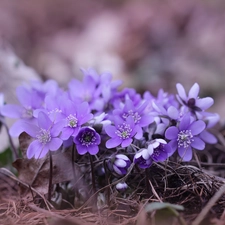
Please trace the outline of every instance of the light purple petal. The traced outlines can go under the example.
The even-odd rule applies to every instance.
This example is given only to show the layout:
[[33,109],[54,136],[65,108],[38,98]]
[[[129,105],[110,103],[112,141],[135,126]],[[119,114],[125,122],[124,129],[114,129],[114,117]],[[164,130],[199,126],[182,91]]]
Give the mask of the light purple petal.
[[48,130],[52,124],[53,123],[49,118],[44,112],[39,112],[38,117],[38,123],[39,127],[44,129]]
[[88,152],[88,148],[86,146],[80,145],[76,145],[77,151],[80,155],[83,155],[87,153]]
[[178,119],[179,115],[179,113],[178,109],[173,106],[170,106],[167,111],[169,117],[175,120]]
[[171,127],[170,127],[166,130],[165,135],[166,138],[170,140],[177,139],[177,138],[179,131],[177,127],[173,126]]
[[135,136],[135,138],[139,140],[140,139],[143,137],[143,131],[141,127],[139,126],[137,126],[137,132]]
[[167,144],[171,147],[171,151],[168,156],[171,156],[177,149],[178,145],[177,140],[173,140],[171,141]]
[[26,106],[31,106],[32,102],[31,98],[32,96],[31,97],[31,92],[27,90],[24,86],[20,86],[16,88],[17,97],[18,99],[21,104],[21,105]]
[[117,136],[115,132],[117,131],[115,130],[117,130],[115,126],[110,125],[106,125],[108,126],[105,126],[105,131],[107,134],[108,135],[111,137],[113,137]]
[[206,98],[197,99],[195,105],[200,108],[200,109],[205,110],[212,106],[214,102],[214,100],[210,97],[204,97]]
[[115,160],[114,164],[118,167],[126,167],[126,162],[122,159],[118,159],[116,160]]
[[52,126],[51,131],[51,135],[54,137],[58,136],[64,127],[65,125],[65,120],[62,120],[58,122]]
[[204,130],[206,126],[204,122],[201,120],[197,120],[199,121],[194,121],[189,127],[188,129],[190,129],[192,134],[193,135],[197,135],[203,131]]
[[205,142],[211,144],[216,144],[217,143],[217,139],[214,135],[209,132],[205,130],[198,136]]
[[99,151],[99,147],[97,145],[93,145],[88,147],[88,152],[92,155],[96,155]]
[[188,129],[187,128],[190,124],[190,115],[186,114],[185,114],[181,121],[180,120],[179,129],[180,131],[184,130]]
[[126,140],[122,141],[121,145],[122,147],[126,147],[130,145],[132,142],[132,138],[128,138],[130,139],[124,139]]
[[138,124],[142,127],[146,126],[150,124],[154,121],[154,118],[152,116],[148,115],[144,115],[142,116],[141,117],[141,118]]
[[29,146],[28,145],[27,154],[27,158],[30,159],[34,156],[35,156],[36,153],[40,154],[42,147],[42,146],[39,141],[35,140],[36,141],[31,142]]
[[198,84],[196,82],[191,88],[188,94],[189,99],[192,98],[196,99],[198,97],[200,88]]
[[189,145],[189,147],[185,148],[182,147],[178,148],[178,152],[183,161],[190,161],[192,158],[192,149]]
[[42,145],[42,148],[39,155],[36,151],[35,157],[36,159],[45,157],[47,155],[49,151],[49,150],[48,146],[44,145]]
[[18,118],[22,117],[22,112],[24,108],[21,106],[17,105],[13,105],[9,104],[10,105],[3,105],[1,109],[1,113],[4,117],[5,116],[12,118]]
[[35,125],[24,121],[23,120],[20,120],[16,121],[10,129],[9,132],[11,136],[18,137],[22,132],[26,132],[28,134],[32,137],[36,137],[36,136],[40,129]]
[[106,143],[106,147],[110,149],[111,148],[117,147],[117,146],[121,144],[122,140],[123,139],[117,138],[112,138],[114,139],[109,139]]
[[62,144],[64,142],[59,138],[52,138],[50,142],[45,145],[48,146],[49,150],[54,151],[58,150]]
[[69,137],[71,137],[74,131],[74,129],[69,127],[65,127],[65,129],[64,127],[60,136],[61,139],[64,140],[68,140]]
[[179,83],[176,84],[177,91],[180,97],[185,101],[186,101],[187,97],[184,87]]
[[202,141],[199,137],[195,137],[194,136],[193,141],[191,144],[192,147],[199,150],[203,150],[205,148],[205,144],[203,140]]

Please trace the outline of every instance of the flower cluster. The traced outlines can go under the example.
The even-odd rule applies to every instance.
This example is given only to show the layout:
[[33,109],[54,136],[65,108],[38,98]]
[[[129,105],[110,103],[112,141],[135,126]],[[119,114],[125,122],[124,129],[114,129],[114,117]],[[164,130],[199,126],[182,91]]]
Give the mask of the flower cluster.
[[205,111],[214,103],[211,97],[199,98],[199,86],[196,82],[187,94],[182,84],[177,84],[177,95],[169,94],[160,89],[156,97],[147,90],[142,96],[133,89],[126,88],[120,89],[121,81],[113,81],[110,73],[97,74],[93,69],[82,70],[84,76],[82,81],[75,79],[70,81],[66,90],[59,87],[56,81],[50,80],[43,83],[39,82],[31,82],[29,86],[19,86],[16,91],[20,105],[13,105],[7,104],[1,107],[0,115],[18,119],[10,129],[10,134],[17,137],[23,132],[29,134],[33,139],[27,150],[27,158],[41,158],[47,155],[49,151],[57,151],[74,145],[78,155],[83,155],[87,153],[91,155],[104,154],[108,170],[119,176],[125,176],[132,163],[143,169],[150,167],[152,163],[165,161],[177,151],[179,156],[185,161],[191,160],[193,150],[203,150],[206,143],[215,144],[217,138],[206,129],[213,127],[219,120],[218,114]]

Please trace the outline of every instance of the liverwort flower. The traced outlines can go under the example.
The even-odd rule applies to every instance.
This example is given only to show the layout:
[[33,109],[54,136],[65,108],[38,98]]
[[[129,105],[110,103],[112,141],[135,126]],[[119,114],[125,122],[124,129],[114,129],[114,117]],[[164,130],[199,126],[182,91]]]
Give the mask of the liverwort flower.
[[117,184],[116,183],[116,188],[118,191],[122,191],[122,192],[126,190],[128,187],[128,186],[125,182],[121,182]]
[[113,172],[115,172],[119,175],[125,175],[127,173],[127,169],[130,167],[131,163],[130,159],[125,155],[121,154],[117,154],[117,155],[109,160],[107,164],[109,169]]
[[71,136],[75,137],[78,133],[82,125],[84,124],[93,118],[93,114],[90,113],[90,108],[88,103],[86,101],[78,105],[80,106],[75,105],[72,101],[68,100],[65,100],[62,104],[63,113],[62,111],[62,117],[65,123],[65,125],[63,129],[60,137],[64,140],[66,140],[70,138]]
[[138,165],[140,168],[144,169],[149,167],[152,165],[153,161],[157,162],[161,162],[166,160],[169,156],[169,155],[172,151],[172,149],[170,145],[163,139],[154,139],[149,142],[145,143],[149,146],[146,148],[144,148],[140,150],[135,154],[134,159],[134,163]]
[[33,119],[33,111],[36,109],[41,107],[42,101],[42,100],[36,91],[27,88],[23,86],[21,86],[16,89],[17,96],[19,101],[21,105],[17,105],[9,104],[3,106],[1,110],[2,115],[5,116],[12,118],[18,118],[26,120],[30,120]]
[[152,152],[151,152],[147,149],[145,148],[143,148],[139,150],[135,155],[133,160],[135,164],[136,164],[142,169],[149,168],[151,166],[152,162],[151,156]]
[[152,160],[156,162],[162,161],[161,162],[166,160],[171,152],[172,152],[171,146],[167,144],[167,142],[163,139],[155,139],[151,141],[150,141],[148,146],[148,150]]
[[198,97],[200,88],[198,84],[196,83],[193,85],[187,95],[183,86],[179,83],[176,86],[178,93],[177,98],[179,102],[183,105],[187,106],[192,112],[199,111],[203,111],[209,108],[214,102],[214,100],[210,97],[200,98]]
[[99,134],[91,127],[82,127],[76,137],[74,139],[74,143],[76,144],[77,152],[81,155],[83,155],[88,152],[90,155],[94,155],[98,153],[99,149],[98,145],[100,144],[101,140],[101,138]]
[[137,134],[134,136],[138,139],[139,139],[143,136],[143,132],[142,127],[148,126],[150,124],[154,121],[154,118],[147,113],[145,113],[145,110],[148,104],[147,101],[142,102],[137,105],[134,105],[133,101],[130,100],[132,99],[127,98],[125,101],[125,102],[124,106],[119,109],[115,109],[113,112],[113,115],[117,115],[124,119],[125,120],[130,116],[133,118],[134,122],[137,127]]
[[54,124],[47,115],[43,112],[39,112],[37,120],[37,125],[32,124],[25,121],[24,120],[23,127],[25,132],[31,136],[34,140],[29,146],[27,150],[27,158],[29,159],[33,157],[33,155],[36,159],[39,158],[43,158],[49,151],[55,151],[59,149],[63,142],[59,137],[58,137],[63,127],[63,123],[59,122]]
[[109,125],[105,126],[105,131],[111,138],[106,143],[106,147],[109,148],[113,148],[118,146],[121,144],[122,147],[126,147],[130,145],[132,143],[134,135],[135,135],[137,131],[137,127],[134,122],[133,117],[129,116],[125,121],[121,118],[120,117],[116,117],[114,118],[115,126],[111,125]]
[[178,148],[178,153],[183,160],[186,161],[190,161],[192,158],[192,148],[194,148],[198,150],[203,150],[205,146],[204,142],[199,136],[206,126],[204,122],[202,120],[192,121],[190,115],[186,114],[181,120],[179,125],[177,126],[179,127],[173,126],[169,127],[166,131],[165,133],[165,137],[170,140],[171,140],[168,144],[170,145],[172,149],[172,153],[174,153]]

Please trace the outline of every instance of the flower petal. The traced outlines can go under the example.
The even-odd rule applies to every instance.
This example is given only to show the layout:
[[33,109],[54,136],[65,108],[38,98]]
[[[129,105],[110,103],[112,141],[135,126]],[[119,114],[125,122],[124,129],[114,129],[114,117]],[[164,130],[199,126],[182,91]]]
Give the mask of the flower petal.
[[117,131],[115,130],[117,130],[115,126],[110,125],[106,125],[108,126],[105,126],[105,131],[107,134],[108,135],[111,137],[113,137],[117,136],[115,132]]
[[39,127],[44,129],[48,130],[52,124],[53,123],[49,118],[44,112],[39,112],[38,117],[38,123]]
[[202,141],[199,137],[195,137],[194,136],[193,141],[191,144],[192,147],[199,150],[203,150],[205,148],[205,144],[203,140]]
[[76,145],[77,151],[80,155],[83,155],[88,152],[88,148],[86,146],[82,145]]
[[122,147],[126,147],[130,145],[132,142],[132,138],[128,138],[128,139],[123,140],[121,144]]
[[7,105],[3,105],[1,109],[1,113],[4,117],[5,116],[12,118],[18,118],[22,117],[22,115],[23,107],[18,105],[13,105],[9,104]]
[[205,130],[198,136],[205,142],[211,144],[216,144],[217,143],[217,139],[214,135],[209,132]]
[[19,120],[17,121],[16,121],[10,129],[9,132],[11,136],[13,136],[18,137],[22,132],[26,132],[28,134],[32,137],[36,137],[36,136],[40,129],[35,125],[24,121],[23,120]]
[[93,145],[88,147],[88,151],[90,155],[96,155],[99,151],[99,147],[97,145]]
[[111,148],[117,147],[117,146],[121,144],[122,140],[119,138],[111,138],[113,139],[109,139],[106,143],[106,147],[110,149]]
[[167,111],[169,117],[175,120],[178,119],[179,115],[179,112],[177,108],[173,106],[170,106]]
[[165,137],[170,140],[177,139],[178,133],[179,131],[177,127],[173,126],[172,126],[168,128],[165,133]]
[[201,120],[197,120],[199,121],[194,121],[189,127],[188,129],[190,129],[192,134],[193,135],[197,135],[201,133],[205,128],[206,126],[204,122]]
[[185,114],[183,118],[181,120],[179,125],[179,129],[180,131],[184,130],[188,129],[187,128],[190,124],[190,115],[189,114]]
[[192,158],[192,149],[190,146],[186,148],[182,147],[178,148],[178,152],[183,161],[190,161]]
[[189,99],[192,98],[196,99],[198,97],[200,88],[198,84],[196,82],[191,88],[189,91],[188,96]]
[[27,158],[30,159],[37,154],[40,155],[42,148],[42,146],[38,140],[34,140],[36,141],[31,142],[29,146],[28,145],[27,154]]
[[200,108],[200,109],[205,110],[212,106],[214,102],[214,100],[210,97],[204,97],[206,98],[197,99],[195,105]]
[[52,138],[51,141],[45,146],[48,146],[49,150],[54,151],[58,150],[62,144],[64,142],[59,138]]
[[184,88],[183,85],[182,85],[179,83],[176,84],[177,91],[182,100],[186,101],[187,100],[187,96]]

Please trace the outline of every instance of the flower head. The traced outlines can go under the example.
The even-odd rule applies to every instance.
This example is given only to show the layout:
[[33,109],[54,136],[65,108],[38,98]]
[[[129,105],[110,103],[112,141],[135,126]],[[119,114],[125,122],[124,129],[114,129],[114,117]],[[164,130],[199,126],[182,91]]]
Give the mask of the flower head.
[[51,151],[55,151],[59,149],[63,142],[59,137],[58,137],[62,129],[63,125],[63,123],[59,122],[54,124],[50,119],[44,112],[39,112],[37,120],[38,124],[36,125],[24,121],[23,125],[24,129],[24,131],[34,138],[34,140],[29,146],[27,150],[27,155],[28,159],[32,158],[34,155],[35,159],[44,157],[48,152],[49,150]]
[[191,160],[192,156],[192,148],[194,148],[198,150],[203,150],[205,146],[204,140],[200,139],[199,134],[204,130],[206,126],[204,122],[201,120],[197,120],[191,121],[191,117],[187,114],[182,118],[178,127],[174,126],[169,127],[166,131],[165,133],[165,137],[170,140],[169,145],[170,145],[172,149],[172,153],[176,151],[177,148],[180,156],[184,161],[188,161]]
[[121,154],[117,154],[116,156],[112,158],[108,161],[108,165],[109,169],[113,172],[115,172],[119,175],[125,175],[127,173],[127,169],[130,167],[131,163],[130,159],[125,155]]
[[135,155],[134,158],[134,163],[138,165],[139,167],[143,169],[148,168],[152,165],[151,152],[149,152],[149,150],[145,148],[140,149]]
[[156,162],[163,161],[165,161],[168,157],[170,152],[171,154],[172,150],[171,148],[164,139],[155,139],[151,141],[150,142],[148,146],[148,150],[151,155],[150,155],[152,160]]
[[88,152],[89,154],[94,155],[98,153],[99,149],[98,145],[100,144],[101,140],[100,135],[91,127],[82,127],[76,137],[74,138],[74,142],[76,145],[77,150],[80,155],[83,155]]
[[112,148],[116,147],[121,144],[122,147],[126,147],[130,145],[132,143],[133,139],[132,139],[136,133],[137,132],[137,128],[135,125],[133,118],[130,115],[125,122],[122,118],[118,117],[115,118],[115,126],[111,125],[107,125],[105,128],[106,133],[111,137],[106,143],[106,147],[108,148]]
[[181,104],[185,105],[186,106],[193,112],[198,111],[202,111],[208,109],[214,102],[212,98],[210,97],[200,98],[198,97],[200,88],[198,84],[196,83],[193,85],[187,95],[183,86],[179,83],[176,85],[178,93],[177,97]]

